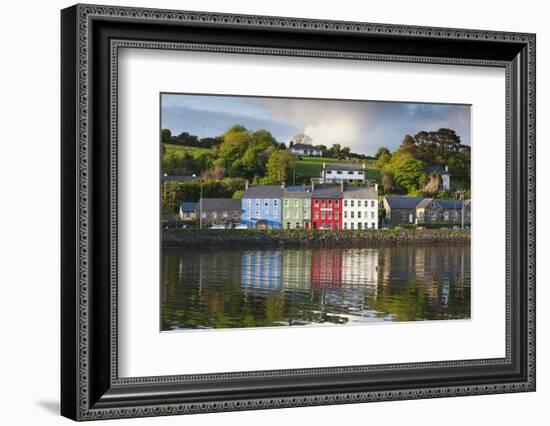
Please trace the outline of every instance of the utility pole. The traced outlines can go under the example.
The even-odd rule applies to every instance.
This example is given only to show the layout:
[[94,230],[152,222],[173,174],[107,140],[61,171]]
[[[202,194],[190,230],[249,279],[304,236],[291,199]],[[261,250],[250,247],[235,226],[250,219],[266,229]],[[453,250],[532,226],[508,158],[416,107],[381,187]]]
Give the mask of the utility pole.
[[464,229],[464,201],[465,203],[464,196],[464,190],[459,190],[460,197],[461,203],[461,229]]

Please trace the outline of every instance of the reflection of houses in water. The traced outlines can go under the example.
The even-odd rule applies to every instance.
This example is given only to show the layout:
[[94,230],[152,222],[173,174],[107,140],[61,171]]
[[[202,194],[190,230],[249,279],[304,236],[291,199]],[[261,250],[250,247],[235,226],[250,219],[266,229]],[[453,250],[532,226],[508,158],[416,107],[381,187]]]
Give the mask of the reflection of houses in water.
[[465,246],[411,246],[409,247],[396,247],[381,249],[380,254],[380,264],[379,277],[382,288],[389,287],[393,284],[400,283],[405,285],[415,280],[421,282],[426,297],[430,304],[440,306],[447,306],[451,297],[463,297],[465,283],[469,283],[470,260],[469,247]]
[[341,250],[330,250],[320,250],[312,252],[311,261],[311,287],[324,288],[326,287],[340,288],[342,284],[342,254]]
[[342,281],[345,286],[376,286],[378,282],[378,249],[350,249],[344,251],[342,254]]
[[312,251],[308,250],[285,250],[282,254],[282,282],[284,287],[294,289],[299,289],[310,290],[311,284]]
[[241,287],[246,288],[273,289],[279,289],[281,285],[282,251],[278,250],[269,250],[267,251],[247,251],[242,254],[241,261]]

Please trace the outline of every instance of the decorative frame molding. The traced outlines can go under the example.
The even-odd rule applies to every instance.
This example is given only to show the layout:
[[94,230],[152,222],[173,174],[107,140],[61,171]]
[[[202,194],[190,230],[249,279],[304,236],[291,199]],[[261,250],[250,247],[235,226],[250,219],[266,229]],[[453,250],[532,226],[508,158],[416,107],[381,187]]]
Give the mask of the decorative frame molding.
[[[269,408],[528,391],[535,390],[535,36],[531,34],[301,19],[81,5],[77,5],[62,11],[62,156],[63,172],[62,195],[62,414],[76,420],[81,420]],[[506,69],[506,180],[507,203],[506,318],[506,358],[496,359],[252,372],[119,379],[117,371],[117,125],[118,49],[124,47],[226,52],[242,54],[287,55],[363,60],[432,63],[502,67]],[[506,369],[509,380],[479,380],[467,385],[441,384],[423,387],[399,384],[390,389],[378,389],[371,383],[360,388],[354,381],[362,374],[386,372],[397,377],[403,370],[431,371],[442,380],[446,371],[490,367]],[[246,43],[248,29],[258,33],[267,31],[295,37],[313,32],[329,38],[344,34],[353,42],[355,38],[375,40],[370,51],[347,50],[334,39],[338,49],[292,46],[251,46]],[[223,382],[236,379],[250,381],[252,389],[269,387],[277,378],[299,378],[326,383],[333,376],[347,376],[350,380],[349,391],[323,392],[321,383],[316,391],[280,390],[275,384],[269,397],[256,397],[245,388],[237,395],[213,394],[213,388],[223,387]],[[238,43],[213,43],[200,30],[214,27],[234,33]],[[437,44],[443,42],[457,47],[457,52],[464,52],[463,46],[480,48],[464,57],[425,54],[437,51]],[[167,397],[164,389],[197,385],[211,397],[205,398],[182,393],[179,398]],[[388,41],[409,45],[423,44],[417,55],[386,51]],[[139,30],[126,30],[124,24],[137,23],[146,31],[159,32],[159,41],[139,39]],[[189,28],[189,41],[177,40],[169,28]],[[520,258],[518,264],[511,262],[514,251]],[[512,211],[517,198],[520,211]],[[101,258],[99,246],[109,255]],[[288,39],[273,42],[289,44]],[[109,189],[105,196],[99,189]]]

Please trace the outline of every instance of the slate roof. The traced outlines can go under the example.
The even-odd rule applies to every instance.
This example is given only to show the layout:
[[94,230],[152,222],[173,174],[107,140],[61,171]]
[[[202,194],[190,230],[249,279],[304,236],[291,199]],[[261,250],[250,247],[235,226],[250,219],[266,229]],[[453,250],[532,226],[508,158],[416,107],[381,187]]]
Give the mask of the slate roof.
[[193,212],[197,209],[198,205],[198,203],[196,202],[182,202],[180,206],[181,210],[184,212]]
[[286,187],[283,191],[283,197],[288,198],[311,198],[311,188],[306,186],[288,186],[290,187]]
[[259,185],[257,186],[252,186],[248,188],[248,189],[244,191],[243,198],[282,198],[283,190],[280,185]]
[[378,199],[378,193],[374,187],[348,187],[343,191],[344,198],[353,199]]
[[[202,211],[224,211],[241,210],[241,206],[242,204],[240,199],[220,198],[202,198]],[[201,205],[197,204],[197,209],[199,209]]]
[[461,209],[462,207],[462,200],[448,200],[440,199],[438,200],[437,201],[439,205],[440,205],[442,209]]
[[396,196],[386,196],[385,199],[390,208],[405,209],[414,209],[424,198],[418,197]]
[[295,144],[290,148],[293,149],[306,149],[322,151],[319,149],[314,147],[313,145],[307,144],[297,143],[299,144]]
[[320,186],[315,188],[312,194],[313,199],[314,198],[342,198],[342,194],[341,187],[339,186]]
[[363,171],[365,170],[362,165],[355,164],[349,163],[334,163],[332,164],[327,164],[325,167],[326,170],[337,170],[356,171]]
[[436,173],[442,175],[450,175],[450,173],[449,172],[445,170],[445,168],[438,166],[432,166],[427,168],[427,170],[429,174]]

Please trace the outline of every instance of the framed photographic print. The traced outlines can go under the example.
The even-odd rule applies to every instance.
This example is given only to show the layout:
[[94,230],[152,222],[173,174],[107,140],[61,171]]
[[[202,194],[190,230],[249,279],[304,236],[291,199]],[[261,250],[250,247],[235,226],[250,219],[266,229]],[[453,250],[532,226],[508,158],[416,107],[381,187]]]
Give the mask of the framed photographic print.
[[62,415],[75,420],[86,420],[529,391],[535,391],[535,36],[531,34],[84,5],[76,5],[61,12],[62,40]]

